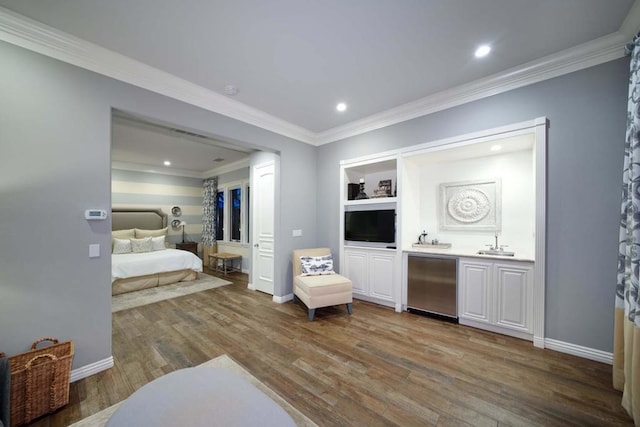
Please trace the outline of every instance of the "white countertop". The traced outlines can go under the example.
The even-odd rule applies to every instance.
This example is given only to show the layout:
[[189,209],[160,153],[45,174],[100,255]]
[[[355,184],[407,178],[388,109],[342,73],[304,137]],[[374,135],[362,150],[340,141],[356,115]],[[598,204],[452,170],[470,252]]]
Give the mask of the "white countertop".
[[403,252],[410,254],[423,254],[442,255],[456,257],[470,257],[488,259],[495,259],[511,261],[530,262],[535,262],[535,256],[522,251],[512,251],[516,254],[513,256],[501,256],[477,254],[480,249],[454,245],[450,248],[443,248],[429,247],[428,245],[424,247],[415,247],[403,248]]

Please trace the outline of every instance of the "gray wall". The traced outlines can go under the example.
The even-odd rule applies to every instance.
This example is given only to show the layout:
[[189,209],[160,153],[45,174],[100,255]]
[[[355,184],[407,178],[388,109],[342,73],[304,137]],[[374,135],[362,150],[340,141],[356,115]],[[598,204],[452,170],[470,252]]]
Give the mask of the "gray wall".
[[245,167],[247,168],[243,168],[228,172],[218,175],[218,185],[222,185],[233,182],[238,181],[244,180],[248,180],[250,175],[250,171],[249,167]]
[[338,224],[339,161],[360,156],[413,145],[545,116],[549,119],[548,142],[547,236],[546,255],[546,337],[605,351],[612,351],[613,321],[613,306],[617,266],[617,251],[622,164],[625,130],[628,62],[626,58],[443,111],[320,147],[317,163],[318,176],[316,188],[318,197],[318,230],[335,230],[318,233],[319,245],[327,245],[336,253],[339,245]]
[[[161,208],[168,218],[168,231],[167,242],[174,244],[182,241],[182,227],[175,231],[170,225],[172,220],[178,219],[186,222],[185,233],[185,240],[200,242],[202,237],[203,195],[203,180],[199,178],[186,177],[148,172],[112,169],[111,174],[112,206],[123,207],[130,207],[154,209]],[[182,213],[179,218],[172,216],[171,209],[175,206],[181,207]],[[138,184],[145,184],[144,192],[137,192],[140,188]]]
[[[275,292],[286,295],[291,289],[290,254],[296,244],[307,246],[315,243],[316,196],[310,189],[315,181],[315,147],[86,71],[5,43],[0,42],[0,148],[0,194],[3,211],[0,231],[0,340],[2,351],[13,354],[26,350],[34,338],[45,336],[73,339],[76,345],[75,369],[111,356],[110,267],[110,221],[87,222],[82,216],[86,208],[110,209],[110,149],[111,107],[242,144],[261,147],[280,153],[280,222],[305,229],[306,237],[295,241],[288,237],[281,238],[276,249],[276,276],[281,282]],[[100,243],[103,256],[93,259],[88,259],[88,246],[92,243]]]

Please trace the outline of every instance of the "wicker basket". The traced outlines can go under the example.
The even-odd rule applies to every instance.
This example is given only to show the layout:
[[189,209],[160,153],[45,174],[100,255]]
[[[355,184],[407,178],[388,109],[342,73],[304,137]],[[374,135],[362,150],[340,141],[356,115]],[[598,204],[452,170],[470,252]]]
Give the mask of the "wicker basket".
[[[10,418],[12,427],[27,423],[40,416],[52,412],[68,403],[70,377],[74,348],[72,341],[60,343],[55,338],[43,338],[34,342],[31,347],[31,351],[9,357],[11,372],[11,401]],[[51,341],[53,345],[37,349],[37,345],[45,341]]]

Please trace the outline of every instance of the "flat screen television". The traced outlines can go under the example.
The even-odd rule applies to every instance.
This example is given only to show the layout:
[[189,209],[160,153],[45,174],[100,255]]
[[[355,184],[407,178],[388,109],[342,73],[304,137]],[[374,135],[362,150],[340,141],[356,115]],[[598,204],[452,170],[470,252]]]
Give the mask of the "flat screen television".
[[392,209],[388,210],[349,211],[345,212],[345,225],[344,229],[345,235],[345,240],[354,241],[374,242],[391,243],[395,242],[395,210]]

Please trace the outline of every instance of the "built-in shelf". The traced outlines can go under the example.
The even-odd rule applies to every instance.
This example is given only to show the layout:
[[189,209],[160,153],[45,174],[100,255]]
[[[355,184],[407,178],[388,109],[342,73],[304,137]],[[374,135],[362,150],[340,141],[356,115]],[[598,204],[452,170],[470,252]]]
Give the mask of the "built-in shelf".
[[381,198],[374,198],[355,200],[349,200],[344,202],[344,206],[362,205],[379,204],[387,204],[396,203],[398,197],[383,197]]

